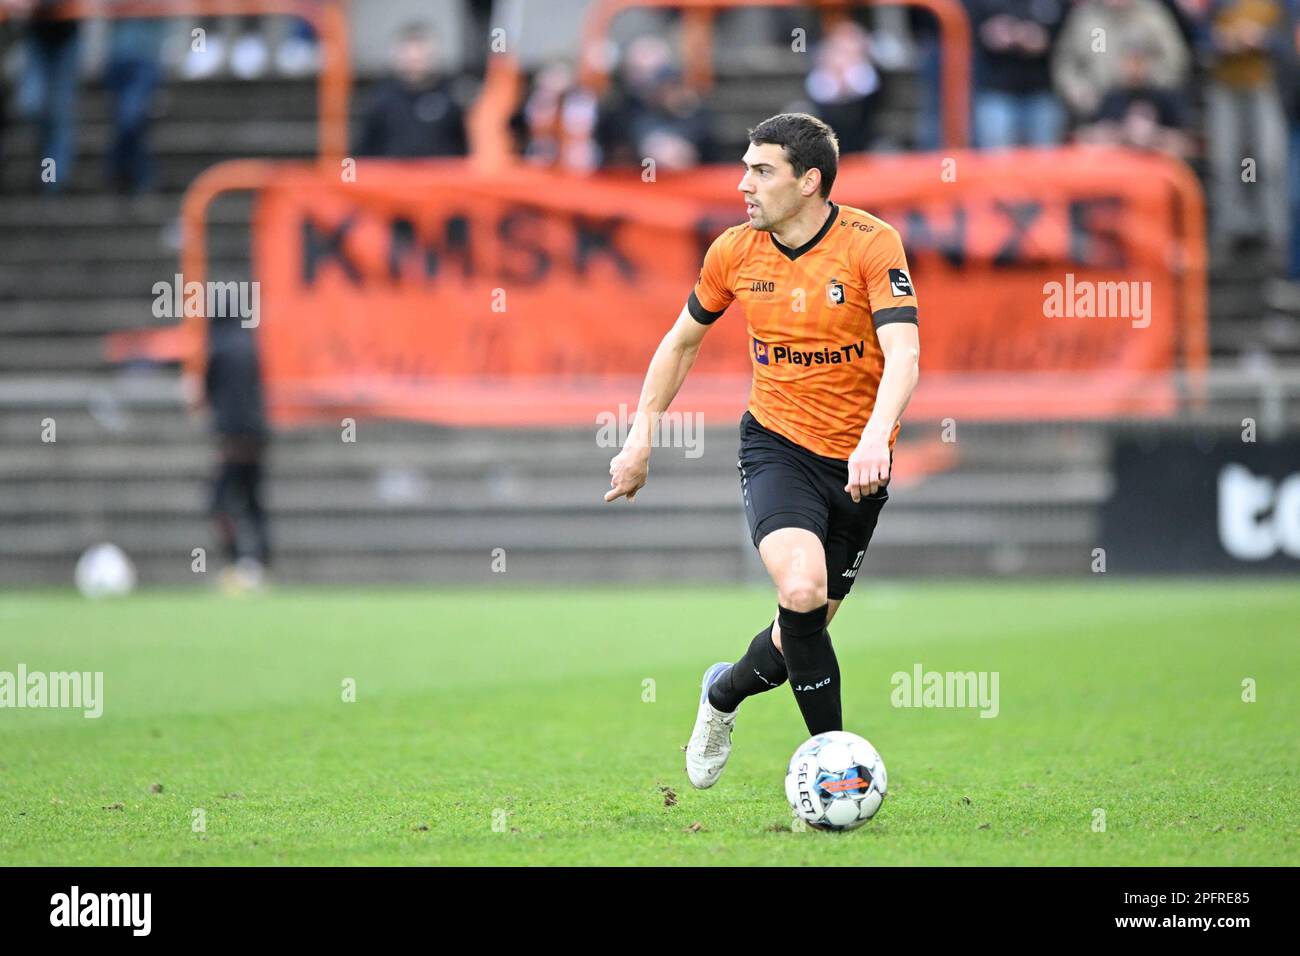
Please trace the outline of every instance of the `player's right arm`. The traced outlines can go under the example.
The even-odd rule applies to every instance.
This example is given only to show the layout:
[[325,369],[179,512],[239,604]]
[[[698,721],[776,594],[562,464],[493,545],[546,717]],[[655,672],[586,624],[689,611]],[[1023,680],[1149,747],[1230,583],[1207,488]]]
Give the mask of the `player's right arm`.
[[725,233],[714,240],[706,254],[702,271],[688,302],[655,351],[645,378],[636,413],[621,451],[610,461],[611,488],[603,498],[608,503],[624,496],[630,503],[647,480],[654,426],[680,390],[698,354],[702,342],[712,324],[725,310],[733,297],[723,250]]

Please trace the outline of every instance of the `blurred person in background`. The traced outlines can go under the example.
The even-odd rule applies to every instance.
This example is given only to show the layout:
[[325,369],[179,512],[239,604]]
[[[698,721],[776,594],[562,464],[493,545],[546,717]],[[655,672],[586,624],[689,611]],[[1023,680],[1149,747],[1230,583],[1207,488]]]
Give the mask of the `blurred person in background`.
[[111,95],[113,139],[106,156],[108,181],[113,189],[124,194],[135,194],[147,190],[152,184],[153,166],[147,140],[150,115],[161,74],[161,51],[167,23],[163,19],[119,18],[110,20],[109,47],[103,83]]
[[863,27],[849,18],[834,23],[813,52],[813,66],[805,81],[805,90],[812,103],[814,114],[837,131],[842,153],[851,153],[866,150],[873,140],[873,99],[880,88],[881,79],[871,59],[871,38]]
[[938,149],[942,141],[942,121],[940,59],[941,52],[938,22],[932,11],[909,6],[907,22],[913,42],[914,55],[913,66],[916,76],[918,103],[913,124],[913,148],[925,151]]
[[19,113],[36,122],[38,129],[38,148],[43,161],[52,160],[54,165],[48,174],[44,168],[39,171],[42,187],[46,192],[60,192],[71,180],[76,147],[76,116],[80,69],[80,24],[77,20],[55,19],[49,15],[58,0],[35,0],[19,7],[30,12],[25,41],[26,60],[18,95]]
[[711,117],[697,94],[686,83],[680,70],[672,65],[661,70],[651,83],[645,105],[630,117],[628,125],[634,150],[638,157],[653,159],[659,170],[684,170],[712,160],[714,152]]
[[1291,15],[1295,26],[1292,32],[1292,46],[1289,59],[1289,75],[1282,87],[1287,91],[1288,110],[1290,121],[1290,181],[1291,215],[1290,253],[1287,277],[1290,281],[1289,298],[1300,310],[1300,0],[1292,0]]
[[223,570],[223,586],[231,592],[261,588],[271,561],[268,521],[263,499],[264,462],[269,436],[264,409],[259,360],[253,333],[237,319],[213,319],[209,323],[208,362],[204,385],[217,447],[217,467],[212,486],[210,513],[218,541],[228,565]]
[[358,155],[408,158],[465,155],[468,148],[464,112],[456,97],[451,80],[442,73],[436,33],[424,23],[413,23],[402,28],[397,35],[394,47],[394,72],[373,90],[363,113],[360,137],[356,150]]
[[[206,17],[193,22],[194,28],[202,31],[202,43],[196,43],[191,32],[187,31],[187,51],[179,66],[179,74],[186,80],[202,80],[214,77],[226,70],[237,79],[258,79],[268,74],[273,66],[281,75],[293,77],[308,75],[320,67],[318,43],[312,25],[300,17],[242,16],[235,18]],[[276,33],[282,35],[278,43],[273,39]]]
[[602,153],[596,139],[598,120],[598,108],[594,95],[578,86],[573,68],[566,62],[555,62],[544,67],[537,73],[523,108],[525,131],[524,159],[535,165],[561,168],[578,173],[588,173],[598,168],[602,160]]
[[672,47],[658,34],[647,33],[635,37],[623,48],[611,90],[600,104],[597,133],[604,165],[638,165],[642,158],[637,152],[629,123],[634,115],[649,108],[650,89],[656,77],[673,67]]
[[1149,60],[1151,85],[1164,89],[1180,87],[1188,81],[1190,54],[1178,21],[1168,7],[1157,0],[1079,0],[1067,15],[1053,51],[1051,68],[1054,85],[1070,110],[1075,122],[1085,121],[1096,114],[1106,93],[1124,84],[1123,50],[1139,43],[1154,51]]
[[973,31],[975,62],[974,121],[975,145],[981,148],[1056,145],[1062,141],[1065,127],[1065,112],[1052,87],[1050,56],[1053,44],[1067,13],[1067,0],[967,0]]
[[[1277,266],[1281,264],[1289,240],[1286,116],[1278,81],[1286,73],[1294,38],[1294,19],[1284,0],[1214,0],[1205,16],[1205,35],[1210,65],[1210,79],[1206,102],[1206,122],[1212,189],[1212,218],[1215,255],[1222,256],[1242,248],[1262,249]],[[1254,176],[1248,176],[1242,162],[1248,158],[1254,161]]]
[[1153,84],[1151,64],[1158,51],[1140,39],[1134,39],[1121,51],[1124,75],[1123,83],[1105,94],[1096,113],[1079,128],[1077,135],[1079,142],[1123,145],[1139,149],[1158,151],[1184,160],[1191,154],[1191,140],[1187,132],[1187,106],[1185,94],[1179,89],[1163,88]]
[[655,160],[656,169],[671,170],[687,169],[714,158],[712,118],[699,97],[685,82],[680,70],[675,66],[669,46],[661,37],[645,33],[631,41],[624,52],[617,90],[601,105],[598,120],[598,135],[605,165],[641,165],[646,158]]
[[5,130],[7,123],[7,117],[9,93],[5,67],[18,30],[15,20],[25,15],[30,4],[28,0],[0,0],[0,194],[5,190],[5,184],[3,176],[5,149]]

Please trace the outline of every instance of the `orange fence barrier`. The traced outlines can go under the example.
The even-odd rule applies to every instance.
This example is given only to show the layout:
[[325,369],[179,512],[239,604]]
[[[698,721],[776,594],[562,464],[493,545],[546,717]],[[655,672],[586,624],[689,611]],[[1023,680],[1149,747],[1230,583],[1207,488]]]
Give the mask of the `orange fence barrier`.
[[[209,197],[224,187],[260,188],[255,210],[254,263],[261,290],[260,338],[271,414],[281,424],[337,413],[402,416],[454,424],[591,424],[596,413],[635,404],[648,357],[685,302],[709,240],[742,217],[732,169],[711,167],[649,183],[625,174],[580,179],[528,168],[486,175],[462,160],[415,165],[367,160],[351,184],[307,166],[228,165],[197,185]],[[902,232],[921,305],[922,382],[909,415],[974,419],[1172,414],[1180,406],[1179,375],[1206,366],[1203,214],[1195,181],[1181,164],[1161,157],[1109,149],[1067,148],[991,154],[959,152],[945,159],[934,155],[844,160],[833,199],[880,215]],[[735,306],[717,322],[674,409],[731,417],[744,408],[751,360],[743,313]]]

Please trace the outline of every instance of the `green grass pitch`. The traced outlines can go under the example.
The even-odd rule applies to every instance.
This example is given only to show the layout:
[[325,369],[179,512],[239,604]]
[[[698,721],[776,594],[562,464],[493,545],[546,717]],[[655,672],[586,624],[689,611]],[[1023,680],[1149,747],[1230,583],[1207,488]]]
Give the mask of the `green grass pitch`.
[[[158,592],[95,604],[63,591],[0,594],[0,671],[104,671],[104,715],[96,720],[70,710],[0,709],[0,864],[486,864],[840,864],[1295,865],[1300,863],[1300,587],[1280,581],[899,584],[861,581],[832,627],[843,675],[846,728],[870,738],[886,761],[891,792],[876,819],[851,835],[793,832],[782,786],[786,760],[806,735],[788,686],[742,705],[731,762],[716,788],[695,792],[686,781],[682,756],[705,666],[737,655],[776,607],[770,590],[750,588],[521,588],[503,580],[499,587],[468,590],[287,590],[237,601],[199,592]],[[973,709],[895,708],[891,674],[924,670],[999,672],[999,714],[988,720]],[[1242,701],[1247,678],[1255,680],[1256,701]],[[356,701],[343,701],[347,679],[355,681]]]

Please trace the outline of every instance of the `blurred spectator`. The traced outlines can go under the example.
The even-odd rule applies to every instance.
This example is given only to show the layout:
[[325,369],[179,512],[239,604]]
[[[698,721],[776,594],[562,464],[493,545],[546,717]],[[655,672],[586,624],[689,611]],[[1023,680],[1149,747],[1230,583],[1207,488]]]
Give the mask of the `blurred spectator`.
[[1282,86],[1287,91],[1288,108],[1290,123],[1290,161],[1291,227],[1288,278],[1294,283],[1300,283],[1300,0],[1292,0],[1292,20],[1297,24],[1292,32],[1292,43],[1286,79]]
[[937,150],[942,142],[940,56],[940,44],[938,22],[928,9],[908,7],[908,22],[913,41],[915,54],[914,67],[917,77],[918,103],[915,115],[913,132],[914,148],[924,151]]
[[[49,14],[58,0],[37,0],[31,7],[31,18],[27,25],[25,70],[21,79],[18,99],[20,112],[38,124],[38,148],[42,159],[41,182],[45,191],[58,192],[71,182],[76,146],[76,115],[80,68],[80,24],[74,20],[53,19]],[[53,167],[43,165],[48,159],[53,161]]]
[[103,83],[112,96],[113,140],[106,156],[108,179],[113,188],[122,193],[136,193],[146,190],[152,183],[153,172],[147,137],[151,109],[160,78],[160,60],[166,22],[161,19],[122,18],[111,20],[108,56]]
[[362,119],[362,126],[357,155],[398,157],[462,156],[468,151],[463,111],[454,94],[450,80],[441,73],[435,33],[427,26],[419,23],[406,26],[397,35],[394,51],[394,75],[380,83],[372,93]]
[[1096,114],[1078,130],[1078,139],[1083,142],[1126,145],[1134,148],[1158,151],[1185,159],[1191,153],[1191,141],[1185,130],[1187,106],[1182,91],[1158,87],[1152,81],[1151,63],[1159,51],[1139,40],[1134,40],[1121,52],[1124,76],[1122,85],[1106,93]]
[[[1216,253],[1222,255],[1241,243],[1266,243],[1276,259],[1280,259],[1288,241],[1287,146],[1286,119],[1278,85],[1279,71],[1290,58],[1290,45],[1294,43],[1293,19],[1283,0],[1215,0],[1206,17],[1211,68],[1206,122],[1213,195],[1213,233]],[[1253,176],[1242,165],[1246,159],[1253,160]]]
[[491,32],[494,27],[507,28],[507,21],[493,21],[495,0],[462,0],[466,38],[462,68],[466,72],[480,76],[486,71],[490,50]]
[[547,65],[538,71],[523,110],[526,129],[525,160],[537,165],[556,166],[579,173],[591,172],[600,165],[602,155],[596,140],[598,109],[593,94],[577,86],[574,72],[567,63],[558,62]]
[[0,0],[0,193],[5,189],[3,160],[5,155],[5,132],[9,95],[6,83],[7,77],[4,67],[8,60],[10,50],[17,32],[15,19],[26,14],[29,0]]
[[637,152],[630,129],[630,121],[634,115],[648,108],[649,89],[656,76],[670,69],[672,62],[671,48],[663,38],[654,34],[642,34],[628,42],[624,49],[613,89],[600,105],[597,133],[604,165],[631,165],[640,163],[642,156]]
[[660,170],[683,170],[711,160],[713,155],[712,121],[699,96],[687,86],[681,73],[676,67],[668,67],[657,74],[649,89],[645,106],[630,118],[629,127],[634,150],[639,157],[653,159]]
[[665,41],[655,35],[642,35],[630,42],[625,52],[618,91],[603,104],[599,119],[599,138],[604,147],[604,165],[641,164],[647,158],[654,159],[656,170],[686,169],[713,159],[715,153],[711,117],[697,94],[687,86],[680,71],[673,65],[670,51]]
[[842,153],[859,152],[868,148],[873,138],[872,117],[872,99],[880,87],[880,76],[871,60],[871,40],[865,29],[853,20],[842,19],[832,25],[824,38],[813,51],[813,66],[805,81],[805,89],[813,105],[813,113],[836,130]]
[[222,31],[220,19],[215,18],[204,18],[196,22],[190,33],[188,50],[180,65],[179,71],[182,78],[188,80],[201,80],[213,77],[227,67],[227,43]]
[[213,415],[212,424],[217,446],[217,469],[213,480],[210,513],[221,548],[229,565],[223,572],[227,590],[242,590],[260,587],[271,560],[268,521],[263,499],[264,462],[269,436],[265,415],[259,361],[252,333],[237,320],[213,319],[209,327],[209,350],[205,384],[206,398]]
[[1123,65],[1120,51],[1138,42],[1155,51],[1149,62],[1152,85],[1161,88],[1177,87],[1186,82],[1189,68],[1189,53],[1177,20],[1167,7],[1158,0],[1080,0],[1067,15],[1052,56],[1052,74],[1055,85],[1076,119],[1085,119],[1096,114],[1106,93],[1123,83]]
[[1050,51],[1066,15],[1066,0],[968,0],[974,37],[976,77],[974,101],[974,123],[975,145],[982,148],[1001,148],[1026,145],[1045,146],[1062,142],[1065,120],[1063,109],[1052,88]]
[[318,71],[320,63],[319,42],[313,27],[308,21],[300,17],[291,17],[289,21],[289,26],[287,34],[276,47],[275,56],[276,69],[282,75],[290,77],[298,77],[310,75]]
[[[301,17],[249,16],[224,18],[208,17],[195,22],[194,31],[201,31],[196,38],[190,31],[188,50],[179,67],[180,76],[188,80],[201,80],[215,77],[225,70],[238,79],[256,79],[268,75],[273,64],[280,75],[301,76],[314,72],[319,66],[318,44],[312,26]],[[282,37],[277,44],[275,35]]]

